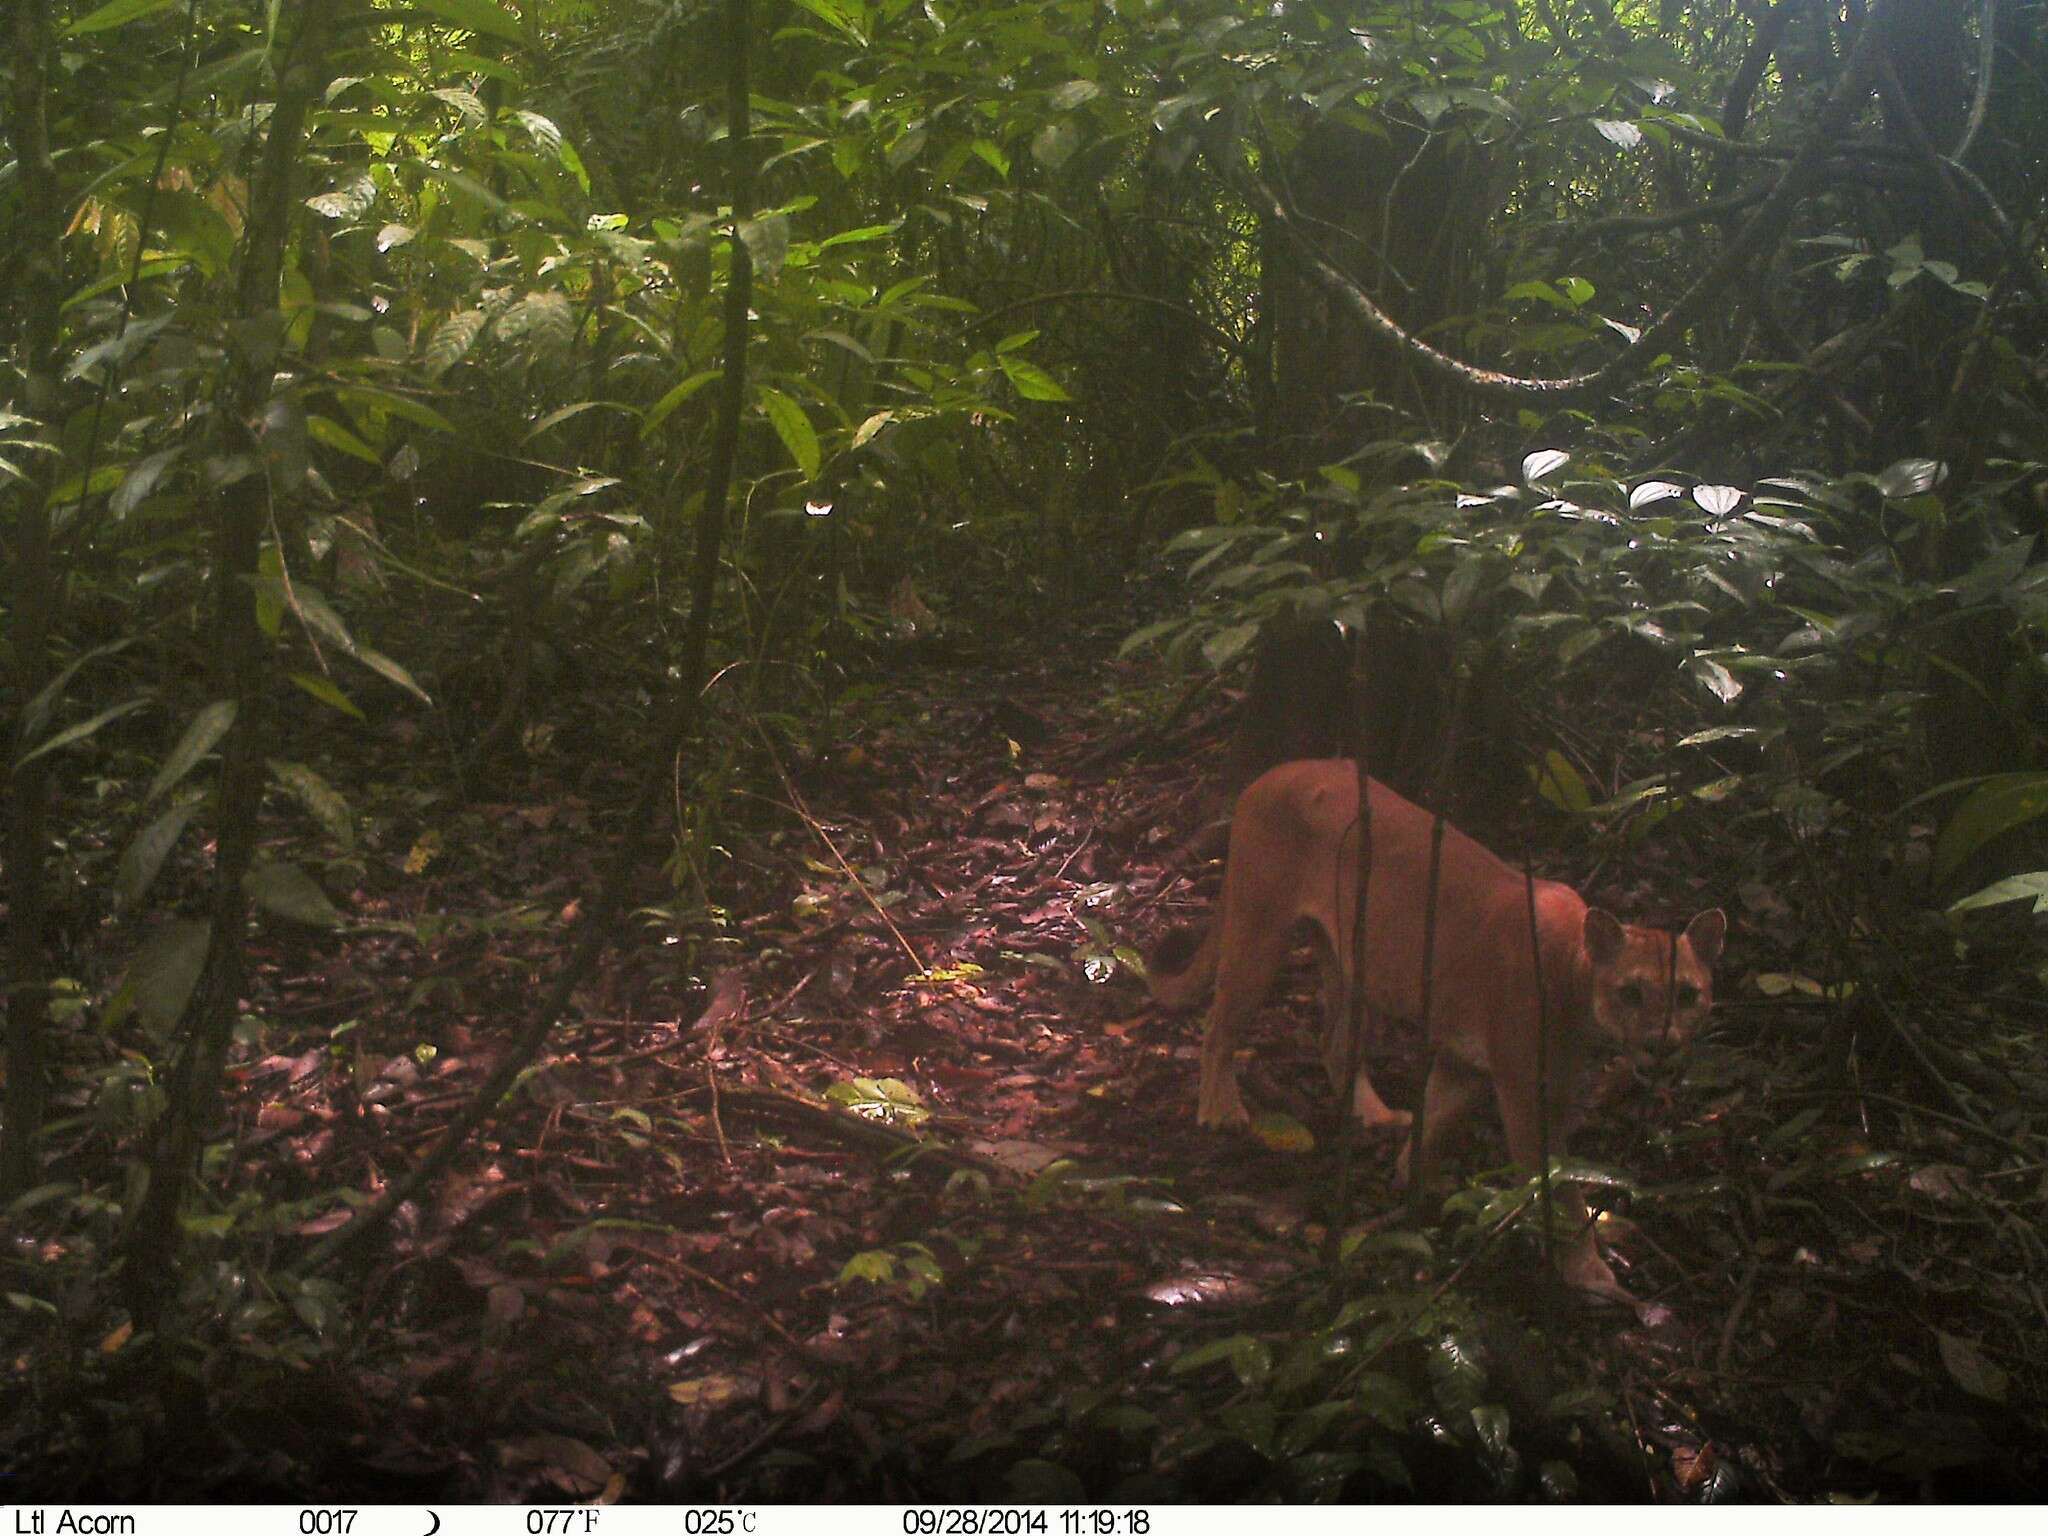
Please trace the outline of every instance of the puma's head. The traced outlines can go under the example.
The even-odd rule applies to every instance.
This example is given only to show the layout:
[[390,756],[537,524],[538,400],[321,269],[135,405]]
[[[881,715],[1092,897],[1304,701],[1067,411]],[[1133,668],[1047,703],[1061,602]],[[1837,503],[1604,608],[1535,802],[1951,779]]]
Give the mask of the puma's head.
[[1595,1032],[1629,1051],[1659,1043],[1684,1044],[1712,1004],[1712,967],[1722,951],[1727,921],[1719,908],[1698,913],[1676,939],[1665,930],[1626,925],[1599,907],[1586,909],[1583,937],[1590,970],[1591,1022]]

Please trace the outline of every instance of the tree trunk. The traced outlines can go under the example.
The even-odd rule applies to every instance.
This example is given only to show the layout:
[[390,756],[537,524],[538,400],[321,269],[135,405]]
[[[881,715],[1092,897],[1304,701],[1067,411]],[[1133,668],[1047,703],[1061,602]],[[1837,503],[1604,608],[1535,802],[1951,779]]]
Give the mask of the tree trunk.
[[[37,1140],[42,1120],[50,968],[47,871],[48,757],[12,767],[33,744],[25,738],[25,714],[9,732],[11,780],[7,787],[5,854],[9,916],[6,999],[8,1072],[4,1134],[0,1134],[0,1204],[37,1183]],[[15,153],[22,206],[16,273],[27,412],[47,424],[60,408],[57,354],[61,333],[63,207],[48,141],[46,98],[48,22],[45,0],[16,0],[11,41],[15,52],[8,129]],[[24,712],[49,681],[49,634],[55,598],[47,494],[52,456],[28,455],[29,484],[17,487],[19,509],[12,552],[14,681],[19,706]]]
[[[257,573],[269,502],[267,476],[250,474],[226,489],[216,536],[214,568],[216,666],[238,713],[222,744],[208,947],[200,978],[179,1022],[180,1046],[151,1150],[150,1182],[124,1240],[123,1288],[139,1328],[156,1329],[175,1290],[180,1212],[211,1115],[243,988],[243,935],[247,907],[243,884],[253,859],[268,737],[265,702],[267,654],[249,585]],[[230,432],[260,418],[271,393],[282,332],[278,290],[294,197],[293,177],[306,113],[327,82],[324,67],[329,24],[340,0],[307,0],[280,69],[277,95],[254,184],[237,291],[238,344],[232,357],[223,418]]]

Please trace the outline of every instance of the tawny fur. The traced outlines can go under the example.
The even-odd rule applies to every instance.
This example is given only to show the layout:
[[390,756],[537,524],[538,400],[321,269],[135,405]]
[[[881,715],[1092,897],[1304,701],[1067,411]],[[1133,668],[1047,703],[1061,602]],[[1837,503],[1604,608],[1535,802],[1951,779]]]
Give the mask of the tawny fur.
[[[1722,948],[1726,919],[1717,908],[1697,914],[1676,941],[1664,930],[1624,925],[1557,881],[1534,882],[1535,928],[1543,966],[1540,998],[1532,954],[1529,896],[1523,874],[1448,824],[1442,831],[1429,1028],[1437,1056],[1426,1085],[1417,1177],[1429,1180],[1446,1137],[1492,1087],[1511,1157],[1534,1167],[1540,1138],[1539,1033],[1548,1045],[1550,1151],[1560,1152],[1579,1112],[1581,1078],[1597,1058],[1635,1049],[1667,1030],[1682,1041],[1711,1006],[1712,967]],[[1349,1040],[1348,1005],[1359,838],[1356,767],[1346,760],[1283,763],[1254,782],[1240,798],[1233,817],[1223,893],[1209,931],[1184,969],[1154,968],[1153,995],[1168,1006],[1190,1006],[1214,985],[1202,1045],[1198,1116],[1204,1126],[1243,1125],[1249,1118],[1237,1087],[1232,1051],[1241,1026],[1258,1010],[1285,960],[1296,925],[1309,924],[1323,973],[1326,1018],[1325,1063],[1337,1091],[1351,1088],[1353,1112],[1370,1128],[1398,1128],[1412,1118],[1383,1104],[1362,1067],[1348,1086],[1343,1080],[1359,1055]],[[1364,987],[1367,1022],[1420,1019],[1432,815],[1374,781]],[[1565,1260],[1568,1278],[1594,1291],[1619,1290],[1588,1234]]]

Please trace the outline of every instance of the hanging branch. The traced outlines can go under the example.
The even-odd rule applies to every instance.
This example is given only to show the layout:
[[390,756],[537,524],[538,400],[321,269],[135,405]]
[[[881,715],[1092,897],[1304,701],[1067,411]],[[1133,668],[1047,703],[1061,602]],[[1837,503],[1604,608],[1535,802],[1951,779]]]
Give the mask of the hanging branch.
[[1554,1268],[1550,1179],[1550,1136],[1549,1007],[1544,981],[1541,938],[1538,925],[1532,861],[1525,844],[1523,862],[1525,893],[1537,1006],[1536,1074],[1537,1078],[1538,1183],[1545,1265]]
[[1959,162],[1965,159],[1985,121],[1994,76],[1998,8],[1997,0],[1983,0],[1980,22],[1980,55],[1976,90],[1964,130],[1949,158]]
[[1738,141],[1745,126],[1755,91],[1762,80],[1780,39],[1795,12],[1810,0],[1779,0],[1774,9],[1757,24],[1755,36],[1729,87],[1720,120],[1724,136],[1729,141]]
[[1596,371],[1559,378],[1528,378],[1478,366],[1452,357],[1407,331],[1313,244],[1284,200],[1259,175],[1244,173],[1240,188],[1261,214],[1273,218],[1287,232],[1310,273],[1370,332],[1394,346],[1422,372],[1483,398],[1512,403],[1544,399],[1562,401],[1616,388],[1677,347],[1683,335],[1733,283],[1774,249],[1796,204],[1821,180],[1821,173],[1866,97],[1879,53],[1876,26],[1861,30],[1852,52],[1804,146],[1712,268],[1663,315],[1622,352]]
[[745,398],[752,260],[738,227],[752,205],[755,153],[751,138],[748,83],[749,0],[726,0],[728,137],[732,161],[730,270],[724,308],[725,346],[715,436],[696,526],[690,585],[691,607],[676,684],[665,704],[658,751],[653,754],[594,899],[583,910],[571,954],[530,1021],[467,1104],[415,1166],[345,1226],[326,1236],[303,1259],[301,1271],[314,1271],[386,1226],[396,1211],[451,1164],[470,1136],[492,1113],[537,1054],[615,934],[649,826],[653,824],[667,786],[670,762],[684,749],[695,728],[706,680],[709,630]]
[[[1356,763],[1358,851],[1353,893],[1353,921],[1349,937],[1350,977],[1342,1025],[1347,1031],[1344,1054],[1346,1069],[1340,1094],[1340,1150],[1335,1219],[1330,1222],[1330,1253],[1334,1259],[1342,1227],[1348,1222],[1353,1150],[1357,1139],[1356,1118],[1352,1111],[1369,1015],[1367,972],[1368,939],[1367,922],[1373,858],[1370,759],[1367,732],[1358,732]],[[1361,721],[1366,715],[1368,658],[1365,626],[1361,623],[1353,639],[1353,711]],[[1341,857],[1332,862],[1332,911],[1341,914],[1343,907]],[[1341,932],[1329,935],[1332,946],[1345,942]],[[1340,1021],[1330,1018],[1326,1027],[1337,1028]],[[1335,961],[1341,971],[1344,957],[1337,955]]]

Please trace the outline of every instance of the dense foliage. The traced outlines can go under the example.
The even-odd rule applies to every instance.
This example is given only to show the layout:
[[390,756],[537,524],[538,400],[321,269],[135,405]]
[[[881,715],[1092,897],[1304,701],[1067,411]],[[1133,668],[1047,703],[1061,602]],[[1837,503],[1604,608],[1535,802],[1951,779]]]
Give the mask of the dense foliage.
[[[342,1368],[375,1322],[362,1257],[522,1075],[609,945],[665,933],[693,979],[746,948],[768,848],[810,814],[794,780],[849,769],[843,741],[916,668],[1011,665],[1112,623],[1144,664],[1236,678],[1275,618],[1330,614],[1381,640],[1375,695],[1422,723],[1384,772],[1489,837],[1538,836],[1577,868],[1640,856],[1739,900],[1757,945],[1747,995],[1826,1012],[1810,1052],[1708,1051],[1690,1089],[1777,1173],[1805,1221],[1850,1161],[1938,1121],[1980,1181],[1964,1270],[1988,1297],[1978,1336],[1930,1305],[1928,1372],[2038,1432],[2048,1399],[2039,1208],[2012,1180],[2041,1163],[2048,863],[2048,5],[2041,0],[928,0],[306,0],[266,9],[201,0],[16,0],[0,221],[14,276],[0,297],[0,656],[7,749],[7,1080],[0,1135],[11,1375],[37,1407],[1,1452],[20,1463],[107,1430],[110,1377],[169,1405],[230,1395],[233,1373]],[[259,1006],[251,955],[382,937],[419,947],[518,930],[524,908],[370,915],[382,868],[466,857],[432,828],[498,804],[584,802],[612,860],[562,924],[541,1018],[505,1020],[493,1080],[409,1184],[219,1189],[223,1101],[252,1057],[360,1051],[343,1029],[305,1041]],[[1404,1228],[1346,1242],[1282,1346],[1236,1331],[1180,1355],[1177,1377],[1228,1365],[1236,1383],[1157,1463],[1184,1469],[1239,1443],[1292,1481],[1158,1484],[1156,1490],[1324,1495],[1400,1485],[1418,1438],[1466,1457],[1493,1491],[1568,1494],[1583,1436],[1538,1430],[1526,1469],[1457,1291],[1346,1276],[1443,1259],[1455,1279],[1529,1204],[1520,1184],[1460,1194],[1435,1240]],[[1012,1492],[1080,1498],[1058,1469],[1104,1423],[1144,1440],[1107,1391],[1004,1440]],[[1939,1472],[1977,1433],[1954,1419],[1829,1445],[1888,1488]],[[1780,1111],[1789,1086],[1862,1091],[1892,1105],[1856,1148]],[[937,1264],[925,1234],[862,1250],[847,1274],[919,1305]],[[464,1015],[426,974],[365,1006]],[[1072,964],[1114,973],[1130,944],[1094,920]],[[635,859],[664,808],[666,891]],[[1703,1180],[1654,1197],[1699,1213],[1727,1194]],[[154,1431],[116,1422],[120,1456],[144,1465]],[[894,1124],[879,1073],[848,1092]],[[429,826],[391,858],[394,815]]]

